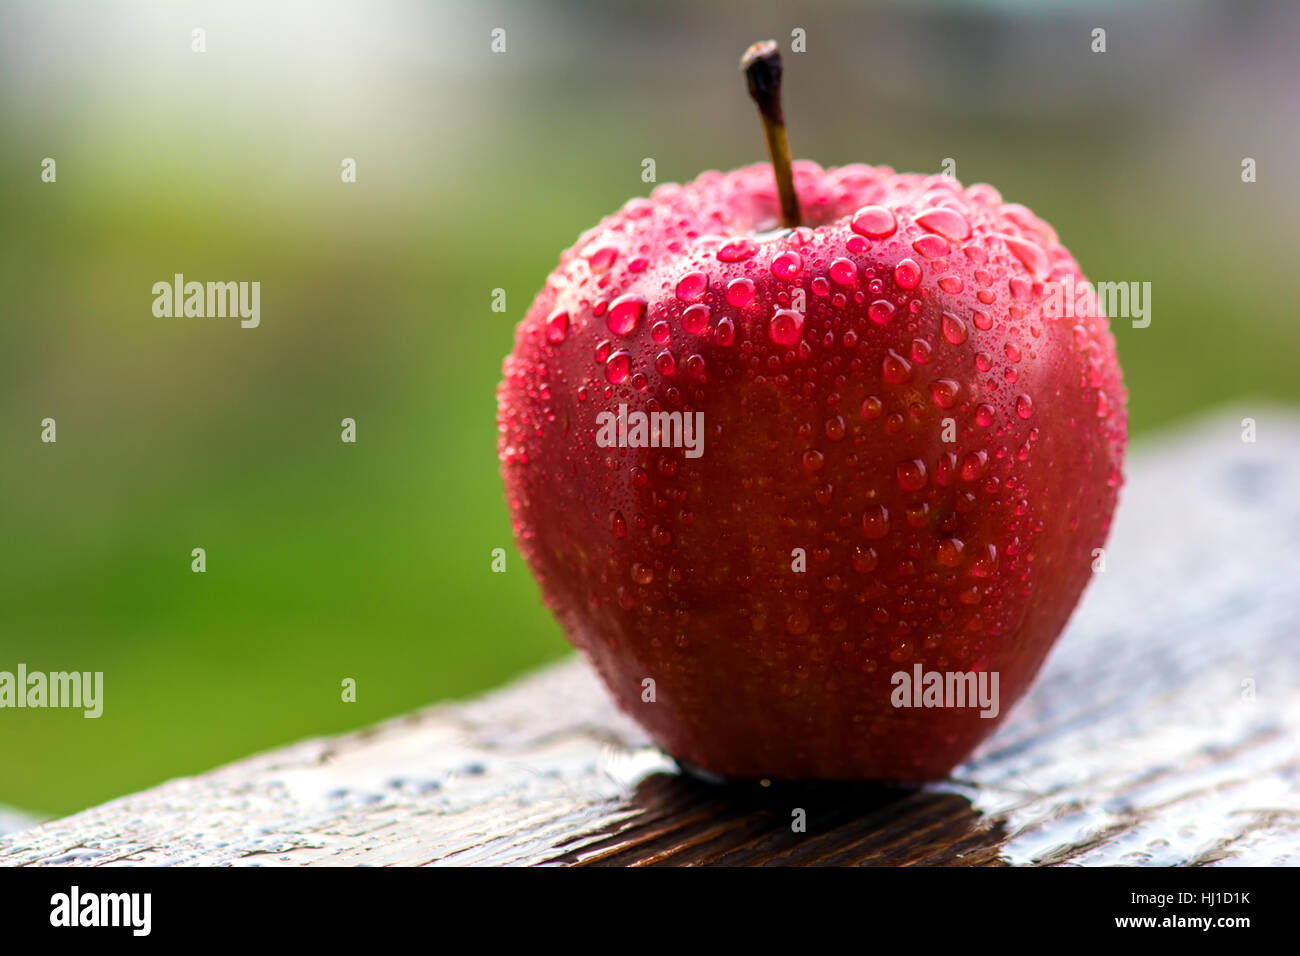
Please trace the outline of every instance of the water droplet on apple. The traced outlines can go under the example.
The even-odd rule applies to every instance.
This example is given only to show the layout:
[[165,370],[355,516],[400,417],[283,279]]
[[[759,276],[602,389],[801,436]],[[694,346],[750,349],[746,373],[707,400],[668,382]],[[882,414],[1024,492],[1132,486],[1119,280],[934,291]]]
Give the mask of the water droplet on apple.
[[692,302],[699,298],[707,291],[708,277],[704,272],[696,271],[687,274],[681,278],[677,284],[675,292],[678,299],[683,302]]
[[614,299],[606,316],[606,324],[610,331],[617,335],[626,335],[633,331],[646,309],[647,301],[644,296],[637,294],[626,294]]
[[919,458],[899,463],[896,468],[896,479],[900,488],[905,491],[917,491],[925,487],[927,480],[927,472],[924,462]]
[[968,239],[971,234],[971,227],[966,218],[956,211],[948,208],[941,207],[924,211],[916,217],[917,224],[929,231],[958,242]]
[[734,324],[730,317],[724,317],[719,322],[715,330],[715,340],[719,346],[729,346],[733,344],[735,339],[735,331]]
[[790,346],[795,344],[801,339],[804,323],[804,316],[800,313],[793,310],[783,309],[776,311],[769,324],[769,337],[774,343],[784,346]]
[[943,335],[948,342],[955,345],[960,345],[966,341],[968,334],[965,324],[960,318],[949,312],[943,312],[941,319],[941,326]]
[[956,404],[961,385],[953,379],[939,379],[931,384],[931,393],[936,404],[942,409],[952,409]]
[[948,255],[951,249],[950,245],[943,237],[932,234],[926,234],[915,240],[912,244],[913,249],[927,258],[934,259]]
[[558,309],[550,314],[546,321],[546,340],[552,344],[559,344],[566,338],[569,325],[569,312]]
[[588,261],[591,269],[593,273],[598,274],[604,273],[610,268],[617,257],[619,251],[613,247],[607,246],[601,248],[591,255]]
[[869,205],[858,210],[854,215],[850,223],[851,229],[856,233],[873,238],[884,238],[893,234],[897,227],[897,222],[892,212],[887,208],[877,205]]
[[887,324],[894,316],[896,310],[894,305],[890,302],[883,299],[872,301],[868,308],[868,317],[874,322],[881,325]]
[[977,480],[983,475],[987,462],[987,454],[982,450],[978,450],[969,453],[963,457],[961,468],[961,478],[968,482]]
[[861,519],[863,532],[866,537],[873,540],[883,539],[889,533],[890,523],[888,510],[882,505],[875,505],[868,508],[863,514]]
[[785,251],[775,257],[770,266],[771,273],[778,278],[789,280],[798,276],[802,269],[803,262],[802,258],[798,253],[791,251]]
[[964,542],[956,537],[943,539],[939,542],[937,550],[937,559],[940,564],[949,567],[957,567],[962,563],[964,546]]
[[747,238],[740,238],[731,240],[719,248],[716,254],[718,260],[724,262],[737,262],[752,257],[757,251],[758,247],[756,243]]
[[909,290],[916,288],[921,281],[922,271],[918,263],[910,258],[905,258],[896,265],[893,272],[895,282],[899,287]]
[[1002,235],[1000,237],[1008,247],[1035,279],[1045,278],[1050,273],[1050,265],[1047,255],[1041,247],[1031,241],[1012,236]]
[[683,330],[687,333],[693,335],[699,335],[706,331],[710,322],[711,311],[708,305],[702,304],[697,304],[689,307],[683,312],[682,319]]
[[857,274],[856,267],[852,260],[840,257],[833,260],[829,268],[830,278],[839,285],[850,286],[856,284]]
[[911,364],[905,359],[892,350],[889,350],[882,363],[882,373],[886,382],[896,385],[903,384],[910,381],[912,373]]
[[620,384],[627,380],[630,368],[630,353],[620,350],[610,355],[604,370],[606,380],[611,384]]
[[745,278],[737,278],[728,283],[725,295],[727,302],[734,307],[740,308],[749,304],[755,296],[755,286],[752,280]]

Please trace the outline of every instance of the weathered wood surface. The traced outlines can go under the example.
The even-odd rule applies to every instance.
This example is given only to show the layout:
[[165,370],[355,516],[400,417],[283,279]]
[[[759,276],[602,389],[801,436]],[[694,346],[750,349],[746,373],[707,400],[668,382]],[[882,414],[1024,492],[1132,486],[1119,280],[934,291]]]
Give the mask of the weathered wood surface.
[[[1299,864],[1300,851],[1300,417],[1247,408],[1217,415],[1140,448],[1134,455],[1107,561],[1033,691],[994,738],[947,783],[911,792],[840,786],[714,788],[680,775],[611,704],[585,663],[571,660],[472,703],[439,706],[350,735],[305,742],[134,795],[0,840],[0,865],[241,864],[245,865],[444,864]],[[1258,419],[1258,442],[1242,442],[1241,418]],[[791,811],[807,810],[807,833],[791,833]]]

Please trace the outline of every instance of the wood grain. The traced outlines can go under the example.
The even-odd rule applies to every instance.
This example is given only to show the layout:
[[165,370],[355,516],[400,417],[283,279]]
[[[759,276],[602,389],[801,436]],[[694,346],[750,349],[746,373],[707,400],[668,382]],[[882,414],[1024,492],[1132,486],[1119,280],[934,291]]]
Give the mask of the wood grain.
[[[948,783],[911,791],[841,785],[713,787],[680,774],[610,702],[586,664],[572,659],[474,702],[438,706],[347,736],[303,742],[0,838],[2,865],[230,864],[235,865],[805,865],[1300,864],[1300,417],[1276,410],[1241,408],[1218,414],[1142,447],[1134,456],[1106,563],[1036,685],[1001,730]],[[1241,418],[1257,419],[1258,441],[1242,442]],[[795,807],[807,812],[807,833],[790,830]]]

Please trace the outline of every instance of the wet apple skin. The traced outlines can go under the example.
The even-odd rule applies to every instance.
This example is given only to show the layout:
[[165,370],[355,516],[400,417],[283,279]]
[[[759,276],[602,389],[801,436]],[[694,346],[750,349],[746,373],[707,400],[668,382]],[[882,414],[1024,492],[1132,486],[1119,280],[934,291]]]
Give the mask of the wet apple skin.
[[[1081,281],[1080,269],[1048,225],[988,187],[864,166],[827,169],[801,161],[794,170],[806,227],[773,235],[779,211],[770,166],[757,165],[658,188],[588,231],[567,251],[520,324],[498,393],[499,456],[516,541],[567,638],[593,662],[618,703],[671,755],[725,778],[921,781],[943,778],[1008,716],[1064,627],[1104,546],[1122,481],[1126,398],[1108,320],[1099,314],[1062,318],[1043,314],[1050,283]],[[975,707],[897,707],[894,674],[922,671],[998,673],[998,715],[990,720]],[[704,414],[703,449],[601,447],[600,415],[635,410]]]

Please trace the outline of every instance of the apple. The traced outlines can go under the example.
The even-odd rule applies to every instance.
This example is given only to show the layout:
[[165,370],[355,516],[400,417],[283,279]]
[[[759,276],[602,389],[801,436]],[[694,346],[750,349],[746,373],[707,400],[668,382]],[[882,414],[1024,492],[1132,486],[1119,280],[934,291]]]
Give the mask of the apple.
[[[767,133],[772,163],[713,173],[632,199],[567,250],[519,326],[498,393],[499,455],[516,540],[568,639],[590,658],[616,700],[680,764],[718,778],[922,781],[944,777],[998,725],[1030,684],[1089,580],[1117,501],[1126,436],[1125,394],[1108,321],[1088,298],[1066,318],[1045,307],[1054,288],[1083,282],[1079,267],[1048,224],[987,186],[863,165],[827,169],[790,159],[779,100],[780,61],[774,44],[758,44],[742,63]],[[997,691],[993,708],[954,695],[976,685]]]

